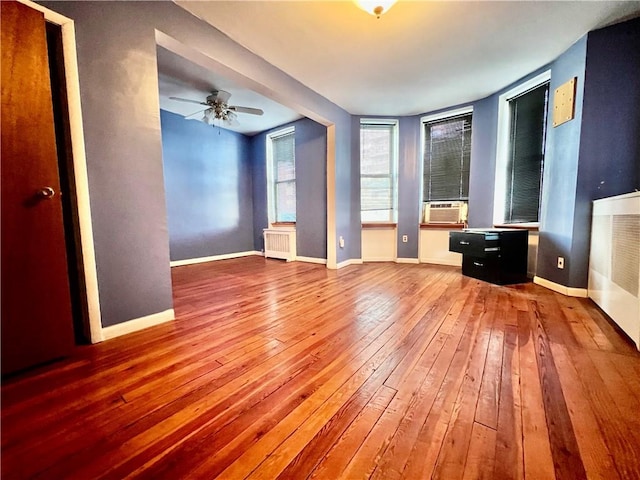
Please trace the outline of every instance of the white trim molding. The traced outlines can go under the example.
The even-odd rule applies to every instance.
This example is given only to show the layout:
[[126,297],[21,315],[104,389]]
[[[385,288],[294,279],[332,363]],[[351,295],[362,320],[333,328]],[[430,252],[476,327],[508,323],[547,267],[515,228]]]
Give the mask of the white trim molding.
[[84,275],[85,291],[88,313],[88,324],[91,343],[97,343],[103,340],[94,240],[93,235],[84,137],[81,106],[75,30],[74,21],[60,14],[29,0],[19,0],[25,5],[44,14],[46,20],[61,27],[64,56],[64,62],[72,154],[78,217],[80,236],[80,246]]
[[449,260],[444,259],[440,258],[425,258],[420,260],[420,263],[439,265],[458,267],[461,267],[461,261]]
[[418,258],[404,258],[398,257],[400,258],[396,258],[395,262],[399,264],[419,264],[420,262]]
[[363,264],[363,260],[361,259],[349,259],[342,262],[338,263],[336,268],[339,269],[352,265],[359,265]]
[[175,314],[174,309],[169,309],[164,311],[131,320],[103,328],[102,333],[105,340],[111,339],[167,322],[175,320]]
[[228,259],[238,258],[255,255],[259,256],[263,256],[263,253],[258,251],[247,251],[243,252],[239,252],[212,256],[172,261],[170,262],[170,266],[173,267],[195,264]]
[[322,258],[311,257],[301,256],[296,256],[296,261],[299,261],[308,263],[321,264],[325,265],[327,264],[327,260]]
[[588,290],[585,288],[578,288],[565,286],[537,276],[534,276],[533,281],[534,283],[551,290],[564,295],[573,297],[588,298]]
[[337,262],[337,251],[338,242],[336,222],[336,160],[335,155],[336,151],[335,136],[335,124],[327,125],[327,161],[326,165],[327,171],[327,175],[326,179],[327,185],[327,201],[326,205],[327,211],[327,269],[335,269],[339,268]]
[[[432,122],[445,119],[468,114],[473,113],[473,105],[468,105],[463,107],[447,110],[437,113],[428,115],[421,117],[420,121],[422,125]],[[421,143],[424,145],[424,142]]]
[[506,175],[509,158],[509,141],[511,128],[510,119],[511,121],[509,101],[515,97],[545,83],[550,81],[551,77],[551,70],[547,70],[534,77],[521,83],[499,96],[498,107],[496,156],[495,177],[494,198],[493,221],[494,225],[504,223],[504,200],[506,197],[506,189],[507,179]]

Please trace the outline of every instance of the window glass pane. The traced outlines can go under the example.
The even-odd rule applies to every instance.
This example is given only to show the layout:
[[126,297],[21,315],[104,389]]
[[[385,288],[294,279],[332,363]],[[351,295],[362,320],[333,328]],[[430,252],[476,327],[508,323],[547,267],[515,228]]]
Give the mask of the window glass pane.
[[395,205],[395,168],[394,164],[396,155],[394,138],[395,124],[385,124],[361,123],[360,135],[361,191],[361,218],[362,222],[385,221],[393,221],[395,217],[394,211]]
[[390,174],[392,165],[391,161],[392,147],[392,130],[390,125],[363,125],[361,129],[361,174],[365,175],[380,174]]
[[537,222],[539,208],[545,144],[547,106],[549,84],[544,84],[510,101],[511,126],[510,137],[510,150],[507,171],[507,185],[505,203],[505,223]]
[[295,172],[295,130],[276,132],[268,137],[270,157],[270,191],[269,195],[270,215],[270,221],[281,222],[296,222],[296,195]]
[[276,184],[276,222],[291,222],[296,220],[296,186],[294,181],[289,181]]
[[439,201],[467,200],[469,193],[469,181],[471,142],[471,128],[472,114],[431,122],[425,124],[424,169],[423,186],[423,198],[424,202]]
[[390,210],[390,204],[389,199],[391,190],[392,190],[390,177],[361,177],[361,189],[362,211],[373,210],[379,210],[383,209]]
[[370,222],[392,222],[394,219],[392,210],[385,209],[383,210],[375,210],[365,211],[361,212],[361,222],[365,223]]

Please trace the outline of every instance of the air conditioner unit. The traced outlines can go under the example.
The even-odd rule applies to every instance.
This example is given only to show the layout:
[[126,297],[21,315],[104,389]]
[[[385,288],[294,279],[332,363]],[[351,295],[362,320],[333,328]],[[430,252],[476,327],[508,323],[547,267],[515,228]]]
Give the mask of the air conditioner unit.
[[457,201],[455,202],[428,202],[424,204],[424,208],[423,223],[429,223],[458,224],[466,222],[468,207],[466,202]]

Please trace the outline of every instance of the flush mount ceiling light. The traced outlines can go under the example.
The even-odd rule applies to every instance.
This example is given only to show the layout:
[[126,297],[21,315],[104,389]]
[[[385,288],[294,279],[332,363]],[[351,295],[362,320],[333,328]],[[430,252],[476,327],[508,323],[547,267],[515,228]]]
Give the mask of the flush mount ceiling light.
[[384,13],[385,13],[395,4],[397,0],[355,0],[356,5],[363,10],[372,15],[375,15],[378,19]]

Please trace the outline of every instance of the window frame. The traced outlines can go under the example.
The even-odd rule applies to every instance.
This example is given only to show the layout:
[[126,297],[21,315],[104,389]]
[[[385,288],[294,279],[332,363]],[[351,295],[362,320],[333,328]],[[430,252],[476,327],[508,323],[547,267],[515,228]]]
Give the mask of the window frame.
[[[369,118],[361,118],[359,124],[359,134],[361,138],[362,127],[368,125],[378,125],[391,127],[391,137],[392,143],[390,155],[391,157],[390,174],[362,174],[362,143],[360,139],[359,157],[360,178],[360,214],[361,224],[373,225],[378,224],[392,224],[397,222],[398,212],[398,174],[399,152],[399,121],[395,119]],[[390,215],[387,220],[363,220],[362,215],[363,211],[362,206],[362,177],[369,178],[389,178],[391,187],[391,202]]]
[[[521,83],[499,96],[498,111],[496,156],[493,221],[493,225],[509,225],[534,228],[539,226],[539,222],[505,223],[504,206],[507,193],[507,175],[510,157],[511,113],[510,101],[515,98],[546,83],[551,83],[551,70],[549,69]],[[541,183],[544,172],[544,165],[541,174]],[[547,121],[547,130],[550,125]],[[540,210],[537,217],[540,218]],[[548,120],[549,111],[546,115]]]
[[[295,151],[295,126],[289,126],[269,133],[266,137],[267,190],[268,212],[268,221],[270,226],[280,224],[291,225],[295,225],[295,221],[278,220],[277,203],[277,185],[283,183],[294,183],[295,187],[297,179]],[[275,159],[273,153],[273,140],[290,134],[294,134],[294,178],[278,182],[275,178],[276,174],[276,170]],[[296,190],[296,204],[297,202],[297,188]],[[297,218],[297,204],[295,215]]]
[[[442,112],[421,117],[420,121],[421,123],[420,142],[421,140],[420,153],[421,172],[420,179],[421,183],[420,192],[420,202],[423,207],[427,202],[424,201],[425,154],[426,134],[426,128],[427,124],[463,116],[470,115],[472,116],[472,131],[472,144],[473,142],[473,105],[467,106]],[[466,200],[457,200],[468,204],[468,199]],[[470,169],[471,167],[471,157],[470,159]],[[442,200],[442,202],[447,202],[449,201]]]

